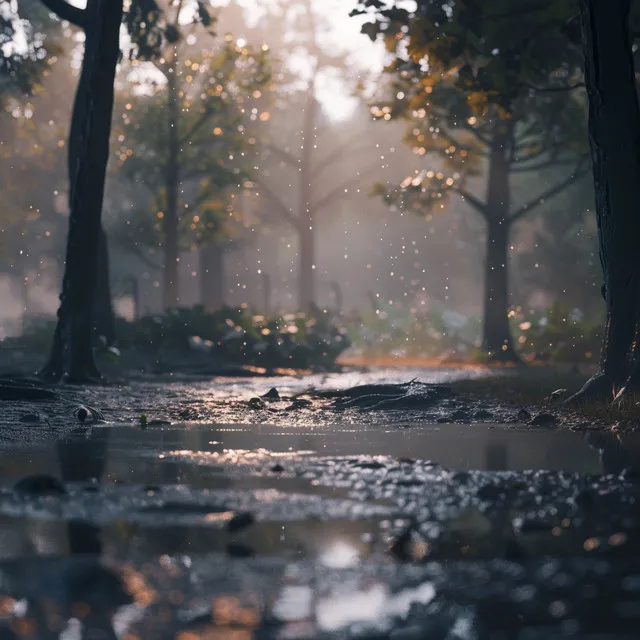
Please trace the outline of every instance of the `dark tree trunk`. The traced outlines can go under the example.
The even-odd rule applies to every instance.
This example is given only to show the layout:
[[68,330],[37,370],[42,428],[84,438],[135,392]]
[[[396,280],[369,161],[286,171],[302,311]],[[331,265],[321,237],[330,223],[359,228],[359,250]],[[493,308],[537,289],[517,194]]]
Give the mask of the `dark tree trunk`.
[[640,119],[628,22],[631,0],[580,0],[587,94],[589,103],[589,132],[594,178],[600,257],[602,263],[607,314],[599,373],[587,383],[577,398],[610,397],[630,381],[636,386],[638,325],[640,293],[640,253],[637,248],[640,235],[640,180]]
[[89,0],[86,10],[85,47],[81,74],[75,97],[69,140],[69,174],[70,186],[69,201],[70,215],[65,267],[57,323],[51,357],[41,374],[55,380],[66,374],[69,381],[83,382],[100,377],[93,358],[92,341],[93,306],[105,179],[109,153],[109,141],[113,106],[115,73],[119,54],[119,33],[123,9],[122,0]]
[[180,177],[179,164],[180,144],[179,137],[180,107],[175,75],[177,64],[177,58],[174,54],[172,68],[168,75],[168,157],[166,169],[166,199],[163,223],[165,250],[165,255],[163,277],[163,305],[165,310],[178,306],[179,300],[178,278],[179,270],[179,232],[178,193]]
[[343,311],[343,298],[342,289],[339,282],[335,281],[336,282],[332,282],[332,288],[334,296],[335,308],[335,312],[337,316],[341,316]]
[[108,242],[106,234],[102,226],[100,230],[97,259],[97,278],[95,291],[94,312],[94,328],[95,334],[104,344],[104,346],[110,346],[114,345],[116,341],[115,318],[111,297],[109,263]]
[[201,302],[207,311],[215,311],[221,308],[225,305],[225,287],[224,250],[222,246],[216,245],[210,245],[201,248],[199,252],[200,264],[200,272]]
[[487,246],[485,260],[485,276],[484,289],[482,350],[494,361],[518,362],[519,359],[514,349],[508,318],[508,258],[510,191],[509,181],[508,142],[508,122],[498,122],[498,131],[493,140],[490,155],[487,200]]

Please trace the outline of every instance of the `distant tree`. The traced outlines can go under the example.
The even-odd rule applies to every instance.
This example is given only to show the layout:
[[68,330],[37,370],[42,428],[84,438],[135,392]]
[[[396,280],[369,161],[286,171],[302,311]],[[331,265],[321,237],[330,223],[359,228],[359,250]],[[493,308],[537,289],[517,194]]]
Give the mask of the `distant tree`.
[[[316,235],[321,218],[359,186],[363,186],[370,169],[355,172],[350,165],[367,148],[370,153],[376,149],[373,141],[365,138],[361,129],[348,132],[333,130],[318,100],[319,84],[325,74],[336,74],[356,84],[349,74],[347,55],[322,41],[328,29],[324,15],[315,9],[311,0],[268,0],[261,4],[265,13],[253,31],[263,34],[275,57],[280,59],[279,74],[280,100],[270,137],[262,157],[262,170],[256,179],[259,193],[264,197],[270,210],[293,229],[298,239],[298,304],[303,311],[311,309],[316,301]],[[286,63],[292,57],[306,60],[305,71],[292,70]],[[275,160],[285,171],[272,171],[268,168]],[[323,139],[332,141],[325,151],[319,141]],[[370,168],[381,165],[377,160]],[[281,188],[287,186],[285,194]]]
[[[485,220],[487,231],[485,267],[483,350],[493,359],[505,361],[518,360],[509,329],[508,279],[507,274],[510,230],[516,223],[569,186],[586,171],[584,143],[580,133],[584,108],[571,91],[579,86],[578,61],[566,40],[563,21],[549,5],[533,3],[516,7],[502,0],[441,4],[418,0],[414,10],[376,0],[360,0],[356,15],[369,14],[374,18],[361,29],[374,40],[382,37],[393,59],[387,70],[392,76],[391,99],[379,101],[371,110],[375,118],[387,120],[398,117],[410,120],[406,139],[419,157],[441,159],[441,167],[419,169],[398,187],[378,189],[389,203],[424,212],[444,210],[448,198],[456,194]],[[512,192],[520,174],[539,175],[548,169],[565,167],[565,176],[518,205],[513,204]],[[473,184],[486,167],[486,197],[475,196]]]
[[[119,139],[117,171],[134,183],[145,186],[147,195],[119,233],[119,239],[131,250],[149,257],[149,250],[161,246],[163,251],[163,304],[165,309],[177,306],[179,299],[177,270],[180,248],[210,247],[202,252],[212,261],[201,276],[222,268],[220,251],[226,240],[234,237],[234,200],[252,174],[259,141],[258,126],[269,115],[265,105],[269,91],[270,75],[266,48],[253,48],[229,36],[216,41],[211,33],[204,33],[208,41],[200,42],[200,51],[185,52],[186,45],[172,45],[170,54],[152,63],[163,79],[145,93],[135,90],[126,97],[122,128],[118,126]],[[215,293],[212,300],[207,295],[206,306],[220,303],[220,293]],[[175,12],[175,23],[180,23],[180,11]],[[205,283],[212,280],[204,276]]]

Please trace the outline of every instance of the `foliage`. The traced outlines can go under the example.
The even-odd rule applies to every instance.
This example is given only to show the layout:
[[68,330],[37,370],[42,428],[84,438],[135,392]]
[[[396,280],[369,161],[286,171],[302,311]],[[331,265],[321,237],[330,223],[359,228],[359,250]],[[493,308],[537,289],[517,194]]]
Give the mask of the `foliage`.
[[293,368],[330,367],[334,365],[337,358],[349,345],[345,331],[337,327],[331,319],[325,315],[298,314],[269,318],[259,315],[251,315],[244,309],[224,308],[212,313],[206,312],[201,306],[190,309],[180,308],[165,313],[144,317],[133,323],[122,323],[118,331],[123,348],[135,348],[154,353],[172,349],[184,352],[194,349],[210,353],[212,357],[227,362],[269,368]]
[[572,309],[565,304],[557,303],[540,314],[530,314],[519,320],[514,316],[514,323],[518,323],[514,329],[520,349],[526,360],[531,361],[574,362],[595,362],[600,351],[602,336],[602,317],[588,317],[576,309]]

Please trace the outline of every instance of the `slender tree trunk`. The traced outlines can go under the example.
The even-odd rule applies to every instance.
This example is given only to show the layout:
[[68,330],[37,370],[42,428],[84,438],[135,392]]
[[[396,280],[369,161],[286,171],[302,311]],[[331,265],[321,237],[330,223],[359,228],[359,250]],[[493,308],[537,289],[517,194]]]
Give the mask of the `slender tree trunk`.
[[180,145],[179,138],[180,108],[176,77],[178,60],[174,52],[170,71],[167,76],[168,82],[168,156],[165,180],[166,198],[163,222],[165,257],[163,275],[163,305],[165,310],[178,306],[179,300],[178,278],[179,268],[179,230],[178,193],[180,177],[179,164]]
[[515,362],[519,359],[514,349],[508,319],[508,258],[510,198],[508,148],[510,122],[500,121],[497,125],[497,132],[493,140],[490,155],[487,200],[487,246],[485,260],[485,276],[484,289],[482,350],[493,360]]
[[313,79],[309,85],[303,125],[303,137],[300,162],[299,201],[298,231],[299,239],[299,300],[300,310],[307,312],[311,310],[315,303],[315,242],[314,213],[311,208],[312,204],[311,167],[315,134],[317,114],[317,103],[315,95],[315,82]]
[[299,288],[299,302],[301,311],[307,312],[311,311],[315,302],[315,275],[314,271],[315,261],[315,241],[313,227],[308,228],[303,228],[299,230],[299,263],[300,273],[298,274]]
[[225,284],[226,282],[224,264],[224,250],[222,246],[218,245],[209,245],[200,248],[199,254],[200,266],[200,272],[201,302],[207,311],[215,311],[221,308],[225,305]]
[[87,6],[87,27],[85,31],[85,48],[81,74],[75,97],[69,140],[70,217],[65,266],[57,325],[50,360],[41,373],[46,377],[58,379],[66,373],[69,381],[83,382],[99,377],[93,356],[92,343],[93,306],[105,179],[109,153],[109,140],[113,107],[115,74],[119,53],[119,34],[123,8],[122,0],[91,0]]
[[98,338],[104,340],[105,346],[110,346],[116,343],[115,316],[111,297],[109,263],[108,242],[106,234],[102,226],[100,230],[97,259],[97,279],[95,291],[94,312],[94,331]]
[[270,275],[266,272],[262,270],[262,274],[263,304],[263,313],[266,315],[270,315],[272,308],[272,290],[271,279]]
[[630,375],[634,386],[638,384],[637,376],[638,358],[637,352],[640,293],[640,253],[637,248],[640,235],[640,181],[640,118],[628,21],[631,0],[580,0],[587,94],[589,103],[589,133],[594,177],[600,258],[602,263],[607,314],[599,373],[588,382],[576,398],[594,397],[611,398],[613,393],[625,386]]

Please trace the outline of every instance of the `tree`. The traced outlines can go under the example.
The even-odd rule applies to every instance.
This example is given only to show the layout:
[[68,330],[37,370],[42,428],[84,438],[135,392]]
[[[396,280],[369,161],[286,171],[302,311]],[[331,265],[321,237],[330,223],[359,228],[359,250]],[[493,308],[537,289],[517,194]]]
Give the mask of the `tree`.
[[[282,64],[279,69],[281,93],[279,111],[283,116],[283,123],[274,122],[271,139],[267,144],[263,156],[264,163],[274,160],[282,164],[287,177],[286,183],[294,189],[293,202],[280,194],[271,171],[265,169],[257,178],[258,191],[268,202],[272,211],[293,229],[298,239],[298,304],[302,310],[309,311],[316,301],[316,234],[321,214],[326,214],[354,189],[363,184],[368,170],[354,175],[346,164],[365,148],[372,152],[376,148],[362,136],[362,131],[351,131],[325,152],[321,150],[320,139],[327,133],[331,137],[331,128],[318,100],[318,85],[325,74],[337,73],[346,78],[347,56],[341,52],[332,52],[329,45],[321,42],[327,28],[323,16],[314,10],[311,0],[280,0],[276,3],[265,3],[265,14],[255,30],[263,34],[275,56],[281,57],[295,55],[297,59],[304,58],[308,69],[304,72],[294,72]],[[318,187],[332,169],[342,173],[328,188],[321,191]],[[301,115],[295,131],[292,127],[291,112],[297,112]],[[372,167],[379,166],[377,161]]]
[[[444,209],[447,198],[455,193],[485,220],[487,231],[485,266],[483,349],[493,360],[518,361],[510,333],[508,319],[508,260],[510,231],[515,224],[551,198],[568,188],[586,170],[585,155],[577,142],[582,106],[570,91],[577,87],[577,62],[566,52],[566,37],[555,7],[535,2],[516,8],[502,0],[441,4],[420,0],[414,11],[374,0],[360,0],[356,15],[371,13],[375,21],[364,24],[363,31],[373,39],[383,38],[393,59],[387,70],[391,75],[391,100],[381,101],[372,108],[373,117],[386,120],[400,116],[411,121],[406,140],[420,157],[438,156],[443,162],[443,168],[418,170],[397,188],[377,189],[392,204],[400,204],[421,213]],[[512,201],[513,184],[518,174],[533,173],[565,165],[566,176],[515,206]],[[486,164],[486,197],[477,197],[470,186]]]
[[640,201],[640,109],[637,98],[632,46],[629,24],[631,0],[614,0],[605,4],[596,0],[580,0],[585,76],[589,106],[589,134],[595,189],[600,257],[604,276],[603,292],[606,302],[607,315],[599,370],[573,399],[577,400],[604,399],[620,395],[624,390],[637,388],[639,372],[638,333],[640,329],[640,255],[636,244],[640,233],[640,219],[637,211]]
[[[212,274],[214,269],[222,269],[221,256],[213,249],[223,247],[226,232],[233,236],[234,199],[252,173],[258,146],[258,127],[269,115],[265,107],[269,90],[270,75],[266,48],[254,49],[228,35],[223,42],[210,49],[192,50],[187,57],[180,45],[171,45],[169,54],[154,62],[154,66],[162,75],[164,82],[155,84],[148,94],[135,95],[135,91],[127,93],[120,139],[118,170],[133,183],[144,185],[147,192],[146,203],[142,204],[119,235],[129,249],[148,258],[148,249],[161,246],[164,252],[163,269],[163,303],[165,309],[177,306],[179,299],[177,278],[180,248],[210,247],[202,252],[216,263],[205,267],[204,274]],[[219,291],[208,301],[207,306],[221,302]],[[180,24],[180,12],[176,10],[175,25]],[[208,34],[206,44],[213,44],[213,34]]]

